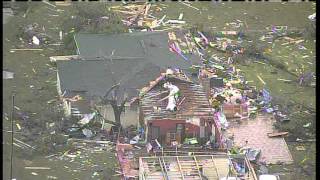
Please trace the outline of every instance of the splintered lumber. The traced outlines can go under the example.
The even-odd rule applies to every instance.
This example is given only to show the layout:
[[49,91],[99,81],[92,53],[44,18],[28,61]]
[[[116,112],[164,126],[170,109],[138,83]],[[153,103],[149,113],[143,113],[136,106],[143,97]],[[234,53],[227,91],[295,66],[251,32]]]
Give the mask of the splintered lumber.
[[146,5],[144,15],[146,17],[151,6],[151,4],[147,4],[149,5]]
[[43,51],[43,49],[10,49],[10,51]]
[[52,168],[48,167],[25,167],[25,169],[29,169],[38,170],[49,170]]
[[14,137],[14,141],[15,141],[19,143],[20,143],[20,145],[34,149],[36,149],[30,145],[19,140],[15,138]]
[[262,78],[258,75],[257,74],[258,79],[265,85],[266,84]]
[[42,1],[42,2],[55,8],[56,8],[56,5],[54,5],[48,2],[44,1]]
[[89,140],[81,139],[70,138],[69,140],[80,141],[88,143],[92,143],[105,144],[110,144],[113,142],[109,141],[102,141],[96,140],[98,141],[93,140]]
[[277,133],[267,133],[268,137],[274,137],[283,136],[288,134],[288,132],[279,132]]
[[123,14],[137,15],[137,12],[127,11],[117,10],[113,10],[116,12],[125,13]]
[[292,82],[292,80],[288,80],[279,78],[276,80],[287,82]]
[[199,11],[200,9],[197,8],[184,2],[181,2],[181,4],[183,4],[189,7]]

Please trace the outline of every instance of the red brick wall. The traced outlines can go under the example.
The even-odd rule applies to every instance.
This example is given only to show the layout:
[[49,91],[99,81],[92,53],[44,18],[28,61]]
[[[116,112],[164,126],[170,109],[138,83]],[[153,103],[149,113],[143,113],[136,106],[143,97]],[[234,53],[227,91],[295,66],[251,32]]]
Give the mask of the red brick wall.
[[160,135],[166,135],[166,133],[172,131],[170,132],[175,132],[176,130],[176,125],[181,123],[184,124],[185,124],[185,134],[193,134],[195,132],[197,134],[199,134],[200,128],[197,126],[189,123],[185,123],[185,121],[183,120],[165,120],[161,119],[163,120],[153,120],[148,122],[148,124],[152,123],[152,126],[156,126],[160,127]]

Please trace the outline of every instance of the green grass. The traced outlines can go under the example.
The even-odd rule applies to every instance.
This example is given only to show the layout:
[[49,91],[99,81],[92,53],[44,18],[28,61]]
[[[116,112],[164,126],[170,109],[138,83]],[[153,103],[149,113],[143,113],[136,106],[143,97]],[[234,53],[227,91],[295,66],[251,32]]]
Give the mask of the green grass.
[[[31,115],[28,123],[32,123],[34,127],[32,131],[37,132],[43,130],[46,122],[59,122],[62,115],[56,112],[56,104],[49,104],[46,102],[57,97],[57,93],[55,83],[47,83],[46,81],[56,81],[56,73],[49,64],[49,57],[55,55],[64,55],[73,54],[72,50],[62,51],[53,47],[53,49],[46,48],[42,51],[23,51],[10,53],[10,48],[18,48],[22,44],[19,40],[21,33],[21,27],[35,22],[46,28],[46,33],[56,40],[59,38],[59,32],[65,21],[77,15],[74,6],[58,7],[62,12],[53,12],[46,7],[53,8],[39,2],[39,5],[30,10],[26,18],[22,18],[23,12],[13,17],[4,27],[3,37],[4,41],[3,53],[4,57],[3,67],[16,72],[13,80],[4,80],[3,91],[3,112],[10,115],[11,99],[11,92],[16,91],[16,104],[22,111],[37,114]],[[247,30],[263,30],[272,25],[287,25],[288,27],[305,28],[309,22],[307,16],[315,12],[315,3],[217,3],[213,2],[193,3],[192,5],[200,9],[200,11],[190,8],[180,3],[167,2],[159,5],[163,10],[152,14],[159,18],[167,14],[167,19],[177,19],[180,13],[184,13],[184,19],[188,27],[200,25],[207,31],[222,30],[228,30],[233,29],[226,24],[234,22],[238,19],[247,24]],[[292,100],[315,108],[315,88],[301,87],[294,83],[289,84],[277,80],[278,78],[296,80],[293,76],[285,72],[279,71],[277,75],[270,73],[275,67],[253,63],[248,66],[238,66],[246,75],[247,79],[253,81],[252,85],[262,89],[263,85],[256,75],[260,75],[266,83],[265,87],[270,91],[272,96],[283,98],[287,101]],[[38,176],[31,175],[31,171],[24,169],[27,165],[23,154],[20,150],[16,150],[14,160],[14,174],[17,179],[44,179],[48,175],[56,176],[60,179],[91,178],[93,172],[89,170],[81,172],[71,172],[63,166],[66,165],[73,169],[77,167],[77,163],[71,163],[66,160],[50,161],[39,154],[33,154],[27,158],[33,162],[32,166],[49,166],[53,169],[49,171],[38,172]],[[277,41],[270,56],[276,60],[283,62],[293,72],[303,64],[306,71],[314,71],[315,43],[311,40],[302,43],[308,50],[300,50],[295,46],[286,47],[281,45],[283,41]],[[282,172],[284,167],[295,173],[287,173],[282,179],[297,179],[312,179],[314,173],[310,176],[300,175],[296,168],[304,157],[308,157],[304,164],[310,164],[310,169],[314,172],[315,158],[315,146],[305,144],[307,151],[295,151],[295,144],[288,143],[295,162],[292,166],[286,166],[272,167],[272,172]],[[115,166],[115,159],[111,151],[104,154],[88,154],[87,158],[103,167],[110,177]],[[6,133],[4,137],[4,179],[8,179],[9,167],[9,148],[8,144],[10,136]],[[10,126],[9,121],[3,119],[3,128],[9,130]],[[290,122],[289,128],[294,129],[303,122],[298,123]],[[36,89],[42,87],[42,90],[32,90],[29,85],[33,85]],[[15,119],[16,123],[23,124],[20,119]],[[58,14],[58,17],[49,16],[49,14]],[[17,139],[22,139],[20,135],[15,135]],[[308,54],[309,58],[300,58]],[[65,29],[66,33],[72,29]],[[42,136],[35,136],[36,139]],[[111,177],[117,179],[118,177]]]

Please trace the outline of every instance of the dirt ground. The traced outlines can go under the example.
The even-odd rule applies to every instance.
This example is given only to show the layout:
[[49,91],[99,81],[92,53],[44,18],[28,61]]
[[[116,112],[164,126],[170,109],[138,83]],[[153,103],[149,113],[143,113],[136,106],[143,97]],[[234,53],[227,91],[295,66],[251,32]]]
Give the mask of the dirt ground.
[[[63,52],[56,46],[50,46],[40,51],[9,51],[14,48],[27,48],[26,46],[21,47],[21,28],[29,24],[36,23],[45,28],[46,33],[55,40],[59,40],[59,32],[65,20],[76,15],[74,6],[58,6],[59,12],[53,11],[51,6],[43,3],[33,3],[33,7],[28,12],[24,19],[24,12],[19,13],[9,19],[4,26],[3,37],[3,68],[14,72],[14,79],[3,80],[3,132],[4,138],[3,165],[3,179],[8,179],[10,170],[10,133],[6,132],[11,130],[10,118],[12,93],[15,93],[15,110],[17,114],[14,119],[14,130],[18,132],[14,137],[35,147],[40,151],[31,151],[14,146],[13,177],[17,179],[50,179],[52,175],[60,179],[120,179],[112,175],[117,167],[113,150],[97,152],[91,150],[84,152],[83,159],[78,156],[73,161],[69,158],[47,158],[48,155],[64,153],[67,149],[63,147],[49,147],[44,144],[42,138],[50,136],[45,123],[54,123],[58,126],[63,116],[56,88],[56,69],[49,61],[50,56],[74,54],[74,51]],[[168,19],[177,19],[180,13],[184,12],[184,19],[189,26],[200,24],[208,30],[222,30],[226,28],[226,24],[238,19],[246,22],[248,29],[253,30],[262,30],[271,25],[283,25],[294,28],[302,29],[311,24],[307,17],[315,12],[315,3],[306,2],[301,3],[219,3],[214,1],[203,3],[193,3],[194,6],[200,9],[199,11],[186,6],[180,3],[170,3],[158,4],[163,10],[152,15],[159,17],[166,14]],[[265,87],[269,90],[274,97],[281,97],[287,102],[293,100],[307,106],[315,107],[315,89],[311,87],[301,87],[294,83],[287,84],[276,79],[281,78],[295,80],[295,77],[287,73],[279,71],[278,74],[271,74],[272,66],[253,63],[248,66],[239,66],[249,80],[260,89],[263,85],[257,77],[258,73],[266,83]],[[315,143],[298,143],[288,138],[287,143],[295,161],[293,165],[271,166],[268,172],[280,174],[281,179],[315,179]],[[299,64],[303,64],[308,71],[314,71],[315,57],[315,39],[307,39],[303,44],[308,50],[301,50],[294,46],[281,46],[282,42],[275,42],[274,49],[270,56],[280,61],[286,61],[295,70]],[[296,119],[285,126],[289,129],[298,128],[302,133],[313,132],[315,128],[314,121],[305,118],[301,114],[303,120]],[[36,166],[51,167],[51,170],[35,170],[25,169],[25,166]],[[302,125],[312,121],[311,127],[303,129]],[[305,150],[297,150],[296,146],[304,146]],[[103,170],[96,174],[96,167],[100,167]],[[79,166],[87,168],[78,170]],[[24,112],[29,118],[23,117]],[[66,33],[72,33],[70,28]],[[17,122],[22,129],[18,129]],[[303,59],[302,56],[309,56]]]

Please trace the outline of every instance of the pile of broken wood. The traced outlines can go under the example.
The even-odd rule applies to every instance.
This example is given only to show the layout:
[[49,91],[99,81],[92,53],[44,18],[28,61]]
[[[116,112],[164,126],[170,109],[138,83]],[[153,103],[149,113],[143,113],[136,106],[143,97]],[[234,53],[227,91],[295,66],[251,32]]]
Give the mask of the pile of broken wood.
[[[167,15],[165,15],[160,18],[154,17],[156,16],[150,15],[155,11],[161,11],[162,9],[161,7],[154,5],[149,4],[151,3],[146,3],[142,4],[132,4],[120,6],[114,6],[110,8],[115,12],[120,13],[126,17],[121,21],[130,28],[139,29],[152,29],[157,28],[161,26],[165,26],[168,24],[172,25],[179,24],[177,25],[185,24],[185,21],[181,21],[183,14],[181,16],[178,20],[168,20],[167,22],[163,22]],[[152,10],[151,7],[155,7]]]
[[126,16],[127,17],[123,20],[122,20],[127,26],[132,27],[140,27],[147,26],[151,23],[152,26],[154,21],[155,22],[156,22],[155,18],[148,16],[148,13],[151,7],[151,4],[146,4],[140,5],[136,4],[132,4],[132,5],[119,6],[115,6],[111,8],[116,12],[118,12]]

